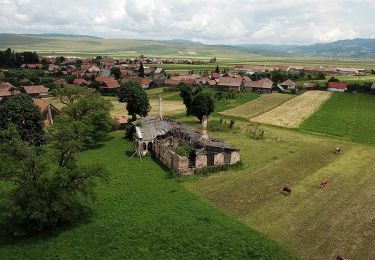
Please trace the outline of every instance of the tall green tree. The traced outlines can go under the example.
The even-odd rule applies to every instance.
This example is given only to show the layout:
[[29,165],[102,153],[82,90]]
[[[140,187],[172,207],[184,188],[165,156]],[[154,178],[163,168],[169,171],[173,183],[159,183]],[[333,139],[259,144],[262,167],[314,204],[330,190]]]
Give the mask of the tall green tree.
[[144,67],[142,62],[140,63],[139,72],[139,77],[143,77],[142,78],[145,76],[144,73]]
[[15,126],[22,139],[33,145],[40,145],[45,143],[45,134],[43,120],[43,116],[40,110],[33,102],[32,98],[26,94],[20,94],[13,96],[7,100],[0,107],[0,130],[4,130],[8,128],[12,125]]
[[216,73],[220,73],[219,65],[217,65],[215,71]]
[[203,91],[203,88],[201,87],[194,88],[190,85],[184,84],[186,83],[181,82],[178,86],[180,93],[180,97],[182,97],[184,105],[185,105],[186,109],[186,115],[192,115],[191,110],[193,100],[195,96],[199,93]]
[[117,67],[113,67],[110,69],[110,73],[117,79],[120,79],[121,75],[121,72],[119,68]]
[[211,93],[205,92],[200,92],[196,95],[195,95],[192,102],[190,111],[192,115],[196,116],[201,122],[203,117],[203,116],[207,115],[207,116],[211,114],[214,110],[215,106],[214,99]]
[[90,144],[98,142],[103,140],[114,127],[114,121],[110,115],[110,112],[113,107],[112,103],[100,95],[96,94],[91,94],[80,98],[74,102],[71,103],[62,109],[62,112],[67,115],[73,120],[78,121],[86,125],[85,136],[86,134],[86,144]]
[[138,115],[143,117],[148,115],[151,108],[147,94],[138,83],[134,82],[129,82],[129,83],[122,85],[118,93],[119,102],[126,103],[126,107],[128,114],[132,116],[132,120],[136,120],[137,116]]
[[60,101],[62,103],[66,105],[68,105],[79,99],[87,96],[91,94],[87,89],[88,88],[80,87],[73,87],[71,88],[58,88],[54,90],[55,97],[57,97]]
[[53,157],[39,147],[31,146],[20,138],[16,129],[12,127],[0,132],[0,178],[0,184],[6,184],[7,189],[3,193],[0,202],[0,231],[19,236],[53,228],[80,219],[87,210],[88,202],[94,198],[94,188],[99,179],[106,179],[107,174],[104,168],[98,164],[82,165],[75,158],[77,147],[81,147],[81,136],[84,130],[69,120],[61,121],[57,120],[55,125],[51,128],[50,137],[52,144],[51,149],[59,151],[59,147],[69,147],[64,150],[62,163],[58,163],[61,157]]

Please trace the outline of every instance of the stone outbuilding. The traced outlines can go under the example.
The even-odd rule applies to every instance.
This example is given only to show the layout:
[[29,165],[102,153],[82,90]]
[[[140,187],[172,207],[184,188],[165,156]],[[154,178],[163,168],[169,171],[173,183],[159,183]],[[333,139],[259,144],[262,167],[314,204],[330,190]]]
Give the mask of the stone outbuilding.
[[[166,166],[173,171],[183,175],[192,175],[197,171],[205,168],[219,166],[237,164],[240,160],[240,150],[216,138],[208,136],[207,130],[208,118],[204,117],[202,121],[203,128],[202,132],[168,119],[163,119],[161,115],[154,117],[146,117],[133,122],[135,128],[134,137],[136,150],[139,156],[144,156],[148,154],[152,154],[157,158]],[[185,153],[181,154],[181,147],[185,147]]]

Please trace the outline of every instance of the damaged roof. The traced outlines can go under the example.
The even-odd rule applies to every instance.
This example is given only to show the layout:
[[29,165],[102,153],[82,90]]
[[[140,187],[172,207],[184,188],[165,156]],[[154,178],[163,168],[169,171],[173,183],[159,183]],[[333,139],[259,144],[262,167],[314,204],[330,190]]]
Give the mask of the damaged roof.
[[216,152],[221,152],[225,150],[230,151],[238,151],[240,150],[231,145],[224,142],[218,138],[210,137],[207,139],[202,139],[202,133],[199,131],[187,126],[168,119],[160,120],[159,117],[145,117],[131,123],[136,126],[136,132],[137,138],[141,139],[144,141],[151,141],[159,137],[165,137],[172,136],[177,137],[186,141],[195,151],[197,155],[202,154]]

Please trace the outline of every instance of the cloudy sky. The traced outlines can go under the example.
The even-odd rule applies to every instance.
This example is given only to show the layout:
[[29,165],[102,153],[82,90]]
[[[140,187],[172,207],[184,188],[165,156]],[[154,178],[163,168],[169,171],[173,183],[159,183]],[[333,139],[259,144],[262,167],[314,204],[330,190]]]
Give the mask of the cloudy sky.
[[358,38],[375,38],[375,0],[101,0],[0,0],[0,33],[67,33],[91,35],[107,38],[149,39],[183,39],[212,44],[265,43],[278,44],[307,44],[319,42],[328,42],[341,39]]

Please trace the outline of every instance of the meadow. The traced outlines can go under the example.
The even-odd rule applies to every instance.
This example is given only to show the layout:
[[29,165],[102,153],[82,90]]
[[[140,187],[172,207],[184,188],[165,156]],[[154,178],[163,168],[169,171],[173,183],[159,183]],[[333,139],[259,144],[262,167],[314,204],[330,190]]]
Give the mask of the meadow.
[[150,158],[139,159],[129,157],[133,152],[133,144],[123,139],[123,132],[113,133],[110,139],[100,147],[81,153],[79,160],[83,163],[100,161],[111,172],[109,183],[100,183],[96,189],[98,197],[91,216],[80,223],[62,229],[51,234],[44,234],[23,239],[18,241],[0,237],[0,259],[177,259],[216,259],[220,258],[245,259],[291,259],[295,257],[263,235],[215,208],[197,196],[187,191],[182,183],[170,178],[164,168]]
[[375,95],[339,93],[335,93],[321,108],[318,112],[313,115],[301,125],[301,129],[311,131],[322,133],[344,138],[356,142],[375,145],[375,136],[374,132],[375,126]]
[[[334,259],[338,255],[344,255],[351,259],[371,259],[375,254],[375,250],[372,244],[375,239],[373,202],[375,179],[375,170],[373,162],[374,147],[367,147],[337,139],[322,137],[275,127],[263,126],[266,137],[262,140],[252,140],[248,131],[250,123],[237,122],[237,129],[230,131],[210,133],[241,148],[241,158],[247,167],[239,172],[226,172],[184,182],[187,189],[201,196],[214,205],[282,244],[303,259]],[[284,196],[280,192],[284,186],[292,187],[292,195]],[[324,189],[319,189],[319,182],[325,178],[329,178],[329,185]],[[184,119],[184,123],[199,127],[195,119]],[[335,147],[341,147],[343,152],[339,155],[333,153]]]

